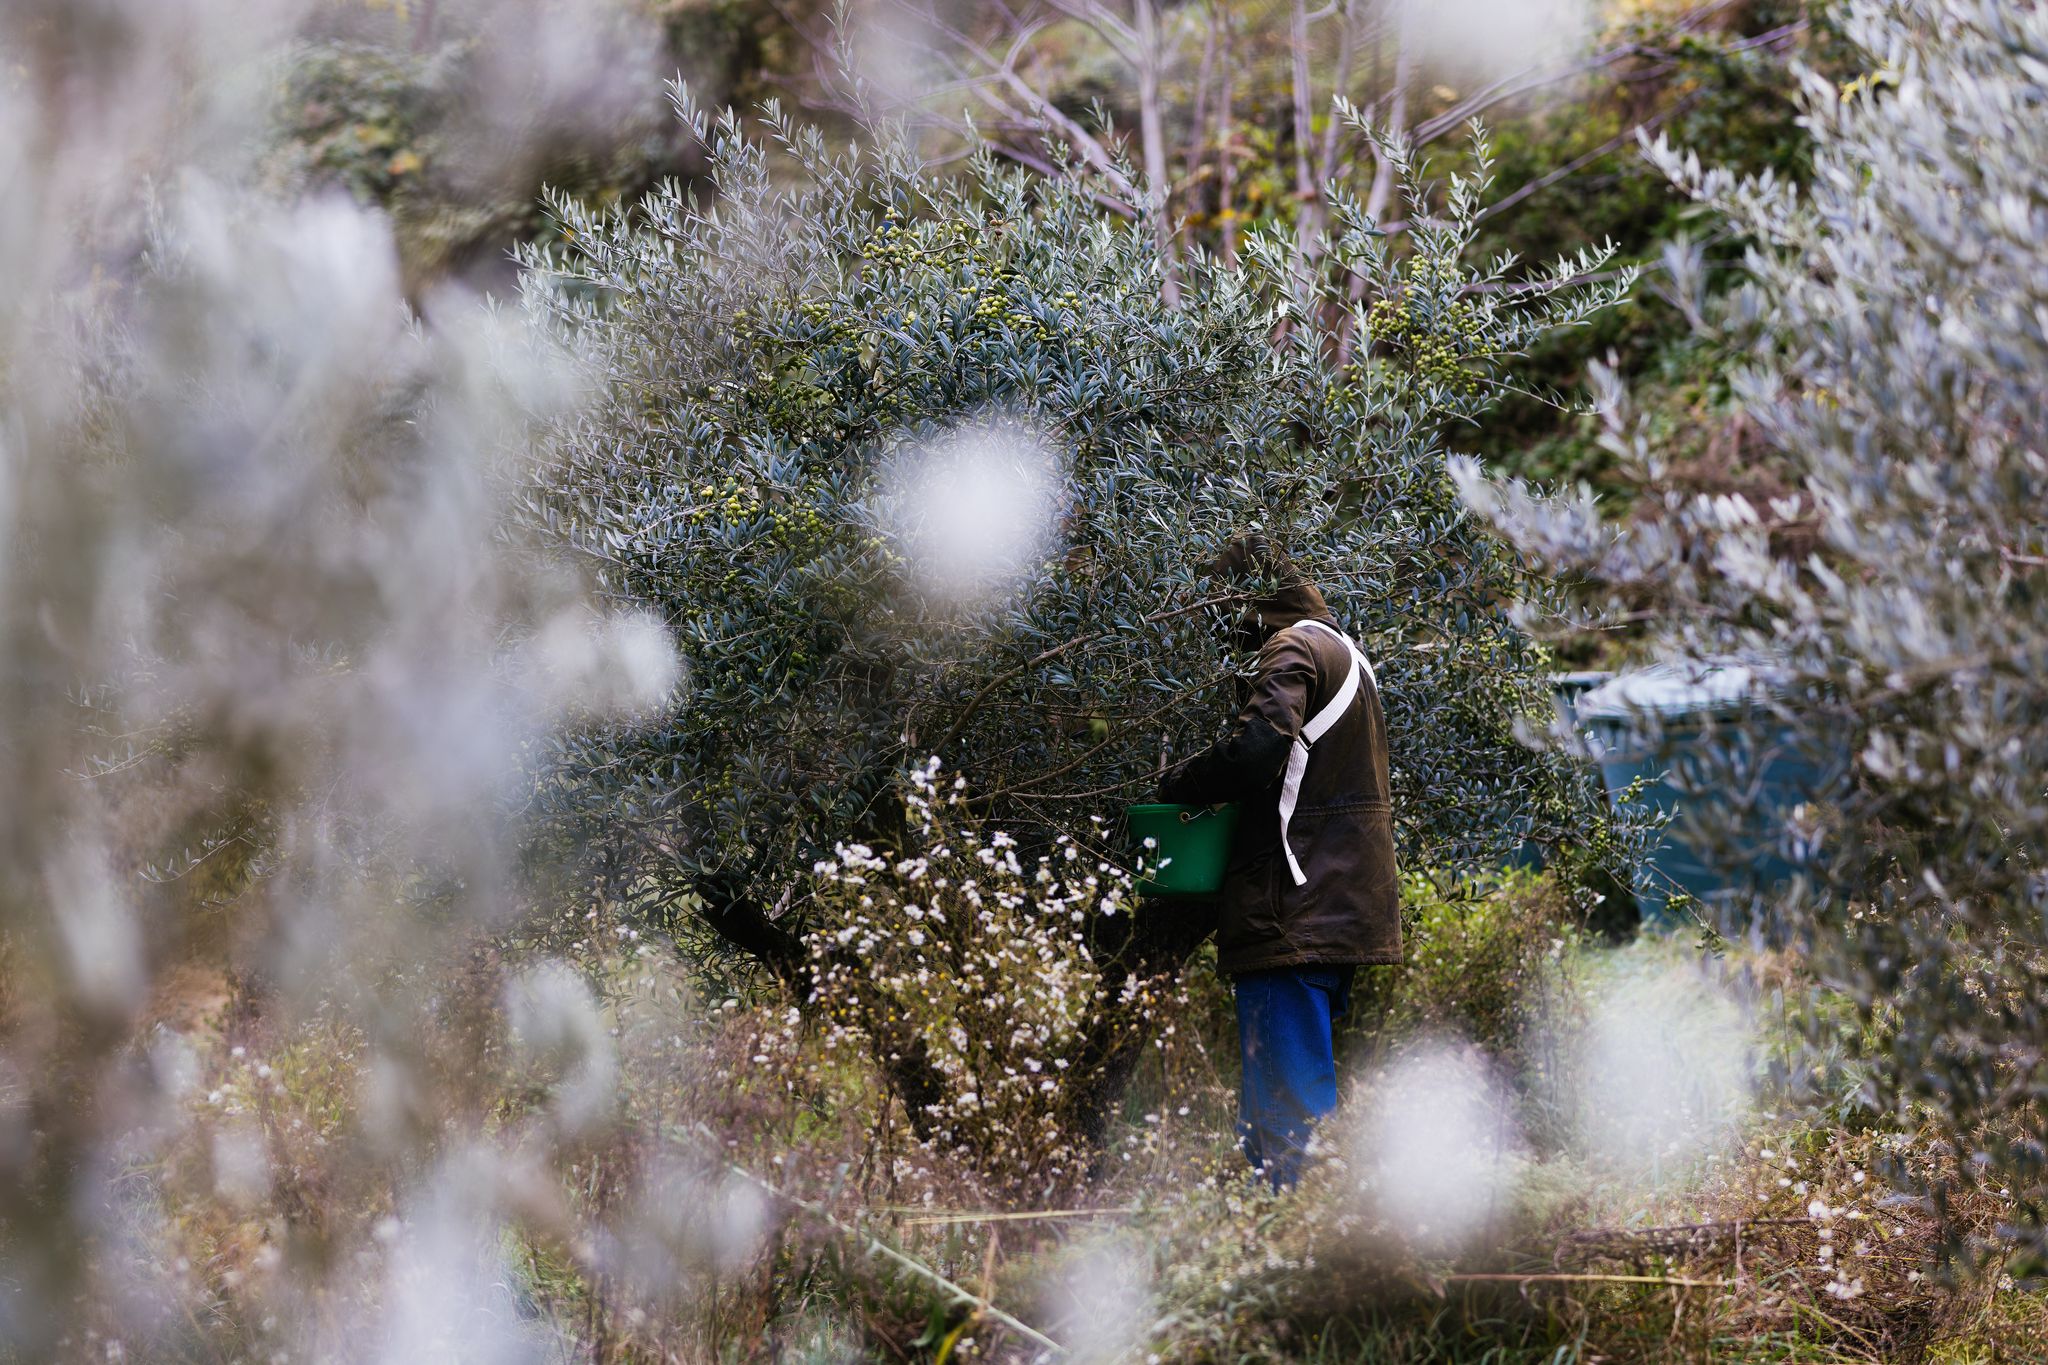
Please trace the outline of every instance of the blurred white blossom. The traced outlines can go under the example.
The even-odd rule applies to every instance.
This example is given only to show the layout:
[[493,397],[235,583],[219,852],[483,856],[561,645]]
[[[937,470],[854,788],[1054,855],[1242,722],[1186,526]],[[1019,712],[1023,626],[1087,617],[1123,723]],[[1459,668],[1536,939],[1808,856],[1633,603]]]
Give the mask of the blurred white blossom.
[[879,510],[883,527],[902,546],[918,588],[933,601],[958,605],[973,604],[1012,589],[1052,547],[1061,509],[1060,457],[1041,437],[1020,422],[991,418],[913,443],[896,452],[885,468]]
[[1438,1042],[1414,1048],[1374,1080],[1353,1143],[1353,1164],[1366,1180],[1373,1206],[1397,1235],[1414,1245],[1452,1249],[1465,1243],[1496,1216],[1522,1161],[1522,1143],[1509,1100],[1482,1054],[1472,1047]]

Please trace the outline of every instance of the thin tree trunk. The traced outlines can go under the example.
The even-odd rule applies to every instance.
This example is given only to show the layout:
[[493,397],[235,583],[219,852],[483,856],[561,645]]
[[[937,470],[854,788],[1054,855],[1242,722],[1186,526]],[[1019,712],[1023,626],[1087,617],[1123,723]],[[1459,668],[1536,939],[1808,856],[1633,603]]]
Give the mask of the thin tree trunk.
[[425,52],[433,45],[436,27],[438,0],[420,0],[415,20],[412,46],[415,52]]
[[1217,26],[1219,22],[1216,5],[1212,4],[1207,7],[1208,18],[1204,28],[1203,50],[1199,71],[1194,90],[1194,104],[1183,159],[1185,174],[1190,177],[1199,170],[1207,128],[1210,89],[1215,78],[1218,52]]
[[[1390,141],[1398,141],[1406,132],[1408,90],[1413,77],[1414,59],[1409,6],[1413,0],[1387,0],[1395,15],[1392,26],[1394,47],[1393,78],[1388,100],[1388,115],[1382,134]],[[1376,223],[1383,219],[1396,188],[1394,162],[1386,152],[1374,146],[1375,174],[1365,202],[1365,214]],[[1351,362],[1356,338],[1355,311],[1364,294],[1365,278],[1353,272],[1346,288],[1347,307],[1338,323],[1335,363],[1340,369]]]
[[[1194,92],[1194,105],[1182,161],[1182,182],[1191,186],[1195,184],[1202,168],[1207,123],[1210,88],[1216,74],[1217,40],[1217,20],[1215,4],[1207,6],[1207,19],[1204,29],[1203,52]],[[1182,217],[1177,250],[1184,256],[1188,246],[1189,222],[1195,206],[1189,202]]]
[[[1307,262],[1318,274],[1310,280],[1312,285],[1320,283],[1320,258],[1326,248],[1330,225],[1326,188],[1338,178],[1338,158],[1342,142],[1340,121],[1332,108],[1327,118],[1316,175],[1313,223],[1315,235]],[[1339,21],[1341,28],[1338,56],[1332,82],[1332,98],[1348,97],[1356,65],[1358,30],[1355,11],[1357,0],[1343,0]],[[1341,350],[1344,324],[1340,316],[1326,319],[1333,327]],[[1332,305],[1332,311],[1342,314],[1347,310],[1347,305]]]
[[[1405,135],[1408,92],[1413,76],[1414,59],[1409,7],[1413,0],[1388,0],[1396,15],[1393,26],[1395,50],[1392,87],[1389,93],[1389,112],[1383,132],[1390,139],[1397,139]],[[1395,188],[1393,167],[1389,158],[1375,151],[1376,168],[1365,206],[1367,214],[1376,221],[1383,219]]]
[[1307,308],[1311,289],[1312,275],[1321,240],[1322,196],[1314,175],[1313,156],[1312,75],[1309,58],[1308,15],[1305,0],[1293,0],[1290,17],[1291,81],[1294,131],[1295,193],[1298,207],[1293,256],[1292,283],[1297,307]]
[[1162,299],[1170,309],[1178,306],[1179,287],[1171,223],[1170,192],[1160,90],[1164,53],[1153,0],[1134,0],[1134,20],[1139,39],[1138,65],[1141,138],[1145,180],[1146,207],[1152,221],[1154,238],[1162,272]]
[[1221,60],[1222,74],[1218,108],[1216,141],[1218,162],[1217,212],[1222,221],[1220,257],[1225,268],[1234,268],[1237,262],[1238,236],[1235,195],[1237,165],[1235,156],[1233,104],[1235,68],[1233,34],[1228,5],[1218,6],[1218,18],[1223,26],[1221,37]]
[[[1357,0],[1344,0],[1339,22],[1342,26],[1337,64],[1332,84],[1333,97],[1348,96],[1356,66],[1359,27],[1356,15]],[[1318,180],[1319,186],[1327,185],[1339,178],[1337,161],[1341,144],[1341,121],[1332,114],[1327,122],[1322,145]]]

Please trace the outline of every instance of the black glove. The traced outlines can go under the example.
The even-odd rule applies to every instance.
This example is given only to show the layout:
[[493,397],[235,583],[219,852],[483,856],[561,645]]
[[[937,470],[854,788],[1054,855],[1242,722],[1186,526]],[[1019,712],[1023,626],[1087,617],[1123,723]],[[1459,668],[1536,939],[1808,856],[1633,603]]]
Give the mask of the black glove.
[[1158,800],[1164,803],[1199,805],[1248,800],[1264,792],[1281,777],[1292,742],[1261,717],[1253,716],[1241,723],[1233,734],[1210,747],[1160,782]]

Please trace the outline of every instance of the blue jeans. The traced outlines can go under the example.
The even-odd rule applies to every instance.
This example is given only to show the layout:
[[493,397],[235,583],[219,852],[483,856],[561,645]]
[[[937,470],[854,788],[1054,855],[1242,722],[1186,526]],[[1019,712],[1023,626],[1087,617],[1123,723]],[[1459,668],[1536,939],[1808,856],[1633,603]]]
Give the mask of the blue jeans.
[[1299,1179],[1313,1125],[1337,1107],[1336,1074],[1333,1050],[1333,1024],[1347,1009],[1354,968],[1313,966],[1247,973],[1234,979],[1242,1068],[1238,1132],[1242,1151],[1276,1188],[1292,1185]]

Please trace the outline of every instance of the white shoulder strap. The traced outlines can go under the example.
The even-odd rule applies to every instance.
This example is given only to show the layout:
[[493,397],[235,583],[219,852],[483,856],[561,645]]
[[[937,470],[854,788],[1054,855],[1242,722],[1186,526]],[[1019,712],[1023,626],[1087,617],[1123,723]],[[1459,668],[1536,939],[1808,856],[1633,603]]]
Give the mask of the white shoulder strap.
[[1347,712],[1358,691],[1361,673],[1371,681],[1377,691],[1377,680],[1366,657],[1348,638],[1327,623],[1306,618],[1295,625],[1312,627],[1342,642],[1352,658],[1345,679],[1332,699],[1305,722],[1301,735],[1295,739],[1288,757],[1279,804],[1281,843],[1295,886],[1304,885],[1307,879],[1292,849],[1288,833],[1292,815],[1297,807],[1301,782],[1305,774],[1311,746],[1332,728]]
[[1317,619],[1309,618],[1296,623],[1299,626],[1308,626],[1329,635],[1343,643],[1351,653],[1357,665],[1362,668],[1367,678],[1372,681],[1377,691],[1377,678],[1368,659],[1355,643],[1329,624]]

